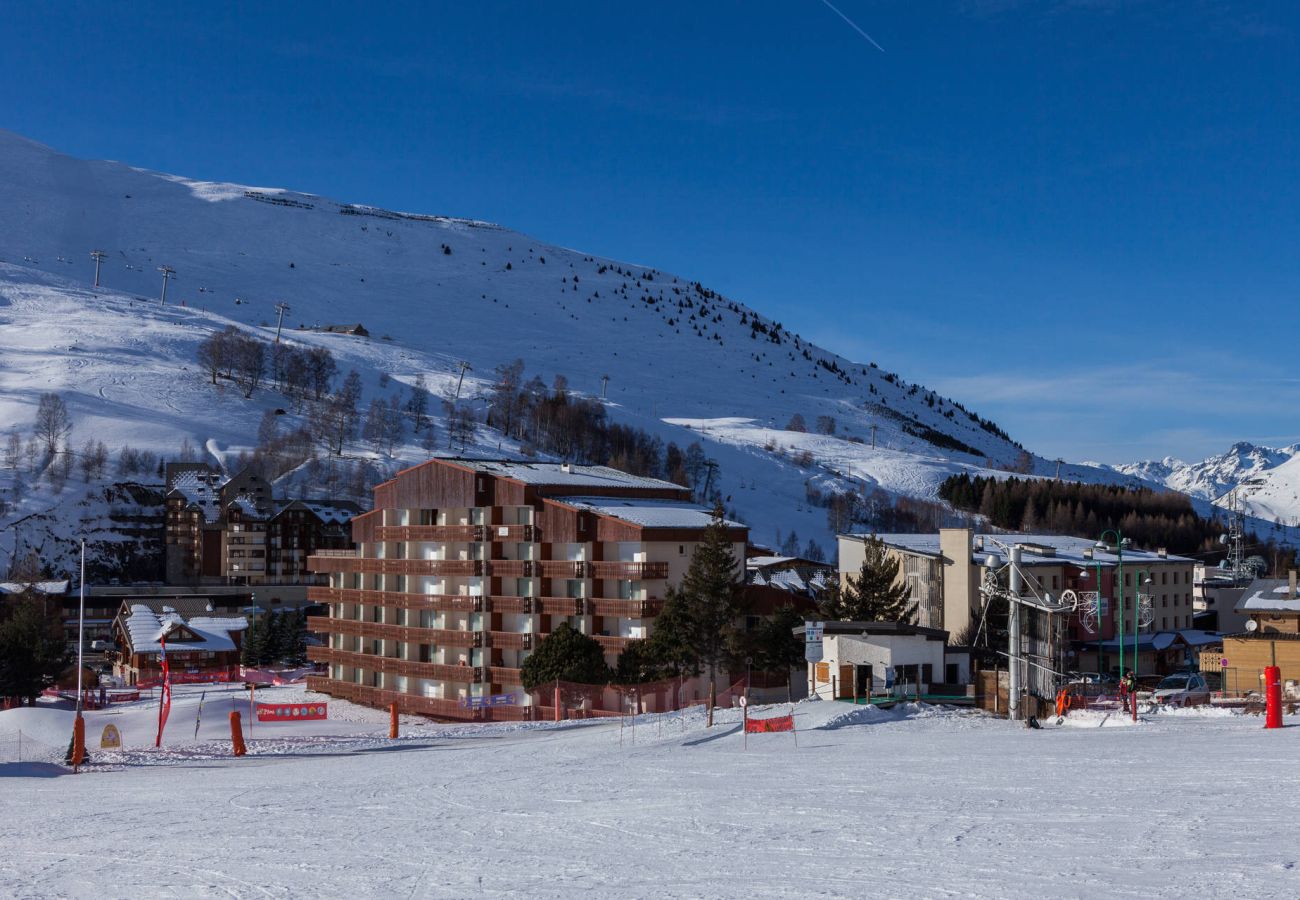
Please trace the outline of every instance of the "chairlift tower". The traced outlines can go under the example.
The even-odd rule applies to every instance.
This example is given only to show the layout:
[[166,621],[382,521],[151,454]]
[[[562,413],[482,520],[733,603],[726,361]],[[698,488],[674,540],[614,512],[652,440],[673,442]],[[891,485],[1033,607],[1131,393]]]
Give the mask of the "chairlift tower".
[[163,278],[161,296],[161,304],[165,306],[168,283],[171,278],[175,276],[175,270],[169,266],[163,265],[156,268],[162,274]]
[[275,306],[278,315],[276,335],[274,343],[278,344],[280,342],[282,323],[285,312],[289,311],[291,307],[287,304],[283,302],[278,302]]
[[94,261],[95,268],[94,285],[96,288],[100,287],[100,276],[101,264],[108,254],[104,251],[96,249],[89,254]]

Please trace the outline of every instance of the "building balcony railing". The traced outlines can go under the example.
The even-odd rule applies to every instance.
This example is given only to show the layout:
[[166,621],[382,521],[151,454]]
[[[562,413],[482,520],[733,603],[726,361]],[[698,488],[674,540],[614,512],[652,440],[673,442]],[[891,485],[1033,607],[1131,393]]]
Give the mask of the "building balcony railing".
[[309,690],[327,694],[335,698],[385,709],[395,702],[402,713],[461,721],[517,721],[545,717],[547,708],[526,706],[504,706],[473,709],[462,707],[459,701],[453,699],[431,698],[409,693],[387,690],[333,679],[321,676],[307,676],[307,686]]
[[408,525],[404,526],[378,526],[375,531],[376,540],[386,542],[537,542],[540,538],[540,529],[532,525]]
[[632,618],[641,618],[657,616],[662,611],[663,601],[657,597],[644,600],[604,598],[592,598],[585,601],[586,612],[593,615]]
[[346,558],[355,557],[357,552],[355,548],[352,549],[317,549],[313,555],[321,557],[334,558]]
[[308,558],[308,569],[315,572],[375,574],[419,576],[455,576],[478,577],[486,574],[486,563],[480,560],[396,559],[370,558],[343,558],[326,556],[316,553]]
[[483,647],[483,632],[454,629],[439,629],[381,623],[321,616],[309,616],[308,629],[318,633],[337,634],[410,643],[466,648]]
[[516,685],[522,685],[519,668],[513,668],[496,666],[488,667],[489,680],[493,683]]
[[313,662],[351,666],[372,672],[381,672],[412,677],[461,683],[481,683],[484,679],[485,668],[413,661],[323,647],[308,647],[308,659]]
[[356,603],[410,609],[430,609],[440,611],[465,612],[485,612],[486,598],[482,596],[435,594],[357,589],[318,587],[308,587],[308,600],[319,603]]
[[487,633],[487,646],[496,649],[529,650],[533,648],[534,635],[530,633],[492,631]]
[[594,640],[607,652],[622,652],[633,638],[619,637],[615,636],[593,635]]
[[668,577],[668,562],[629,562],[595,561],[586,564],[588,569],[588,577],[599,579],[622,579],[643,580],[664,579]]

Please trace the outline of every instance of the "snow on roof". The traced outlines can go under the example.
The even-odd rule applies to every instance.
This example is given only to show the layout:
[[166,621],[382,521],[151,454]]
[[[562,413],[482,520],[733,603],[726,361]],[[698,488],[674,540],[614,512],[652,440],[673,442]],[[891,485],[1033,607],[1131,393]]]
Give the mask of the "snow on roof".
[[632,475],[611,467],[539,462],[522,462],[502,460],[474,460],[454,459],[448,461],[466,466],[476,471],[535,485],[594,487],[632,487],[683,490],[680,485],[658,479]]
[[807,594],[812,593],[825,586],[828,581],[837,577],[833,571],[827,571],[823,566],[814,567],[786,568],[773,570],[753,569],[749,572],[749,584],[765,586],[796,593]]
[[1257,579],[1249,585],[1236,605],[1235,610],[1239,612],[1262,611],[1279,611],[1300,613],[1300,598],[1291,598],[1289,581],[1285,579]]
[[[647,528],[704,528],[713,522],[712,512],[705,507],[680,501],[632,498],[582,497],[564,497],[560,502]],[[732,528],[746,528],[742,523],[723,519],[723,524]]]
[[[1097,548],[1095,539],[1059,535],[1010,533],[993,535],[972,534],[972,559],[982,562],[991,555],[999,566],[1005,563],[1006,554],[993,540],[1009,545],[1020,544],[1026,546],[1021,565],[1025,567],[1071,564],[1079,566],[1111,568],[1120,560],[1115,552]],[[888,545],[914,553],[935,556],[941,555],[939,534],[882,534],[876,536]],[[1125,548],[1122,555],[1123,563],[1131,564],[1194,563],[1191,558],[1168,554],[1162,556],[1156,551]],[[842,537],[863,540],[871,536],[866,534],[849,534]],[[1034,547],[1042,548],[1050,552],[1040,554],[1032,551]],[[1091,556],[1086,556],[1084,550],[1091,550]]]
[[0,593],[13,594],[23,593],[28,590],[49,595],[66,593],[71,583],[67,580],[52,581],[24,582],[0,582]]
[[207,521],[213,521],[220,517],[220,489],[229,479],[217,472],[204,472],[194,469],[185,469],[172,474],[169,490],[179,492],[189,503],[199,507]]
[[123,621],[133,653],[158,653],[161,648],[159,639],[165,631],[178,626],[187,628],[199,637],[200,641],[185,641],[171,644],[173,650],[231,651],[236,648],[230,633],[247,629],[247,621],[240,617],[196,617],[186,620],[169,607],[164,607],[164,612],[156,613],[144,604],[133,604],[129,615]]

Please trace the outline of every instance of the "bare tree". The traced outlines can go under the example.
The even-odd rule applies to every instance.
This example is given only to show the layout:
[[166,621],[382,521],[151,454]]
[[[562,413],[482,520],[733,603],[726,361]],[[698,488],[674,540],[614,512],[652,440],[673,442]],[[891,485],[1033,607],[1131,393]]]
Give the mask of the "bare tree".
[[4,448],[4,464],[6,468],[13,469],[17,469],[22,453],[22,438],[16,426],[9,431]]
[[424,375],[420,372],[412,385],[410,396],[407,403],[407,409],[413,419],[413,430],[417,433],[423,429],[427,422],[428,407],[430,396]]
[[356,435],[358,421],[357,404],[361,401],[362,389],[359,375],[354,369],[348,375],[339,391],[319,406],[315,421],[317,440],[333,455],[341,455],[343,446]]
[[329,392],[331,383],[337,372],[337,366],[333,357],[328,349],[317,347],[307,351],[305,362],[307,376],[307,382],[313,393],[313,399],[319,401]]
[[72,429],[66,405],[57,393],[44,393],[40,397],[34,430],[35,437],[45,449],[47,457],[53,456],[70,434]]

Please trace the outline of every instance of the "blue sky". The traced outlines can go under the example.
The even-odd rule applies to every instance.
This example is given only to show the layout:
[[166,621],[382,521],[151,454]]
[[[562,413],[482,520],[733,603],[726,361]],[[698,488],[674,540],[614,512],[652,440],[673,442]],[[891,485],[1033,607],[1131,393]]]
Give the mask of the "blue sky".
[[1197,459],[1241,439],[1276,444],[1300,441],[1300,369],[1290,359],[1297,326],[1300,123],[1300,12],[1294,4],[1080,0],[929,2],[832,0],[885,49],[880,52],[820,0],[782,2],[309,4],[7,4],[0,36],[0,124],[76,156],[114,159],[190,176],[292,188],[407,210],[487,218],[558,243],[687,275],[770,314],[823,345],[954,395],[1044,455],[1114,462],[1170,454]]

